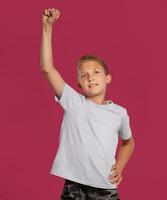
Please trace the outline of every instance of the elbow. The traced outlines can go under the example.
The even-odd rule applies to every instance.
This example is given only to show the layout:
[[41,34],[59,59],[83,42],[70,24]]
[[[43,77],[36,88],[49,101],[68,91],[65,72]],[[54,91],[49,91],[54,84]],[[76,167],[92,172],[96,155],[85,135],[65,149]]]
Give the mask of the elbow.
[[133,137],[132,135],[132,137],[126,140],[123,140],[123,145],[126,145],[131,146],[132,150],[133,149],[135,148],[135,141]]
[[41,71],[44,73],[48,73],[49,70],[41,68],[43,69]]
[[40,59],[40,63],[41,71],[44,72],[48,72],[49,70],[49,66],[48,68],[49,65],[44,62],[41,60]]
[[51,65],[49,65],[45,66],[47,65],[41,65],[41,71],[45,73],[51,72],[49,71],[55,67],[51,67]]
[[133,152],[135,148],[135,143],[134,138],[132,138],[130,143],[132,150]]

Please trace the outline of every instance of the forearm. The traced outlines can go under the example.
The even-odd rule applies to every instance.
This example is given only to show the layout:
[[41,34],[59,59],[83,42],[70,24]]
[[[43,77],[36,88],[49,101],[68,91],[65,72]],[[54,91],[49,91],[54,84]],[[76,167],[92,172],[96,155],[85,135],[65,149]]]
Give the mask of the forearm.
[[118,156],[116,163],[117,166],[119,170],[120,171],[122,172],[129,159],[131,156],[134,149],[134,145],[135,146],[133,138],[131,140],[126,142],[124,140],[122,146],[120,148]]
[[53,26],[51,25],[43,25],[42,28],[42,36],[41,40],[40,55],[40,63],[42,71],[47,71],[45,72],[50,71],[48,70],[55,65],[53,65],[53,61],[52,44],[52,38]]

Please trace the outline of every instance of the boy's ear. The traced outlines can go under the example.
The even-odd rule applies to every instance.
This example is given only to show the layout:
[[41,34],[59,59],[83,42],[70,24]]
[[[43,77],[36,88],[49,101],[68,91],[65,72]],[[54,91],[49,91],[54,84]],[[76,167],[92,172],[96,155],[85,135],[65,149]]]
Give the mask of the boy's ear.
[[107,83],[110,83],[112,79],[112,78],[111,74],[108,74],[107,77]]

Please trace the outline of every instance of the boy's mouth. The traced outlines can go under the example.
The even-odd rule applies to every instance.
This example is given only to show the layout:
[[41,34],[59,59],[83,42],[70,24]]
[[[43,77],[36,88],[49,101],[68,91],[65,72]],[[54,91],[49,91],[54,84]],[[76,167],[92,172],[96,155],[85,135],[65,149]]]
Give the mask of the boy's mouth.
[[93,83],[88,86],[90,88],[91,88],[98,85],[97,83]]

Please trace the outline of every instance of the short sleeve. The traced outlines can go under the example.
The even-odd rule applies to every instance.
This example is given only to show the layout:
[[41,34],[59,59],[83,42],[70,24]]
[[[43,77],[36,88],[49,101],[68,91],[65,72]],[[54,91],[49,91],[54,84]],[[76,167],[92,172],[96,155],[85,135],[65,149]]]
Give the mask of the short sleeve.
[[130,138],[132,135],[132,133],[130,125],[130,121],[129,116],[126,109],[124,107],[123,111],[122,116],[120,129],[119,134],[121,138],[125,140]]
[[61,95],[59,96],[55,95],[54,97],[55,101],[59,103],[64,110],[67,110],[73,108],[74,106],[76,107],[81,105],[82,103],[82,98],[80,93],[79,93],[75,90],[68,84],[65,82],[63,90]]

